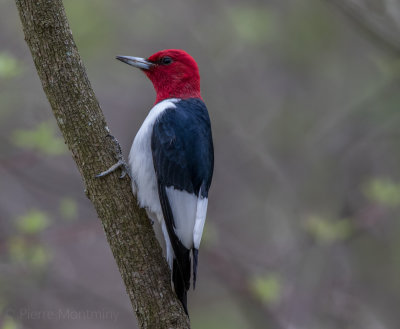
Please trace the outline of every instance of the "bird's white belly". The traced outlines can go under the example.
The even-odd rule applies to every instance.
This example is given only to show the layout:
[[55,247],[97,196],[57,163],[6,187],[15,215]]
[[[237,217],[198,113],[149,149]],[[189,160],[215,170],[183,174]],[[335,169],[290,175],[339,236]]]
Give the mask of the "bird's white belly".
[[137,197],[140,206],[145,208],[156,216],[159,222],[163,219],[161,207],[159,199],[157,181],[154,168],[151,147],[151,138],[154,124],[159,116],[168,108],[176,108],[175,103],[179,100],[175,99],[167,99],[157,104],[153,107],[144,121],[135,138],[130,151],[129,158],[129,163],[132,179],[132,188]]

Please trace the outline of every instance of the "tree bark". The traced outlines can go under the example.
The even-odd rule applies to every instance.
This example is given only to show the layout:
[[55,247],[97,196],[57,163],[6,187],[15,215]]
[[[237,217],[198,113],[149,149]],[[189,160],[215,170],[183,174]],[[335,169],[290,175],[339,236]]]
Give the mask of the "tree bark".
[[44,90],[49,101],[61,131],[83,178],[86,194],[93,204],[103,225],[108,241],[124,282],[139,324],[140,328],[166,328],[177,329],[190,327],[189,320],[171,287],[169,270],[144,209],[138,208],[136,198],[132,195],[129,176],[119,180],[119,171],[104,178],[95,178],[96,174],[102,172],[116,162],[116,150],[113,140],[108,138],[109,130],[87,76],[72,36],[61,0],[16,0],[26,40],[29,47]]

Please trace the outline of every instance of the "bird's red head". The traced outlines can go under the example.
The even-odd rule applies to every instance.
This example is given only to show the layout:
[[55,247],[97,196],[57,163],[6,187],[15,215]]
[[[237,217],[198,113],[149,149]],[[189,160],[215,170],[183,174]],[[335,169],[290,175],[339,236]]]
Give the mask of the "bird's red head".
[[156,103],[169,98],[201,98],[200,87],[200,78],[197,63],[189,54],[182,50],[172,49],[160,51],[152,55],[148,59],[126,56],[117,56],[118,59],[126,63],[139,68],[144,71],[153,84],[157,94]]

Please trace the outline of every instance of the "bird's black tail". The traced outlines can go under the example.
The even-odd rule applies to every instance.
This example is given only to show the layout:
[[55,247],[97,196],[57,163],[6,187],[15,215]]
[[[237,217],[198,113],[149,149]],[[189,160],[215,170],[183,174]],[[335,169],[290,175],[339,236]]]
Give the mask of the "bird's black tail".
[[180,249],[182,252],[175,256],[173,263],[172,276],[174,287],[175,292],[178,298],[182,304],[186,314],[188,314],[187,303],[187,292],[190,287],[191,263],[190,254],[190,250],[186,249],[184,250]]
[[194,291],[196,284],[197,274],[198,256],[198,249],[194,248],[192,249],[193,255],[193,289]]

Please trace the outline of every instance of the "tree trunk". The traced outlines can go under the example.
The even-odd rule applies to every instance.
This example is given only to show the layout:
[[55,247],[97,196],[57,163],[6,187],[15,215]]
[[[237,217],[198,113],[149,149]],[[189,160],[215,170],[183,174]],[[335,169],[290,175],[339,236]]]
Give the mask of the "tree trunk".
[[171,288],[169,270],[144,209],[138,208],[136,199],[132,194],[129,176],[119,180],[119,172],[111,174],[104,178],[95,178],[96,174],[102,172],[116,162],[116,149],[113,140],[108,137],[109,131],[103,115],[89,81],[72,36],[61,0],[16,0],[26,40],[30,50],[43,87],[66,143],[71,151],[84,181],[86,194],[93,204],[103,225],[106,235],[124,282],[134,310],[141,328],[166,328],[177,329],[190,327],[189,320]]

